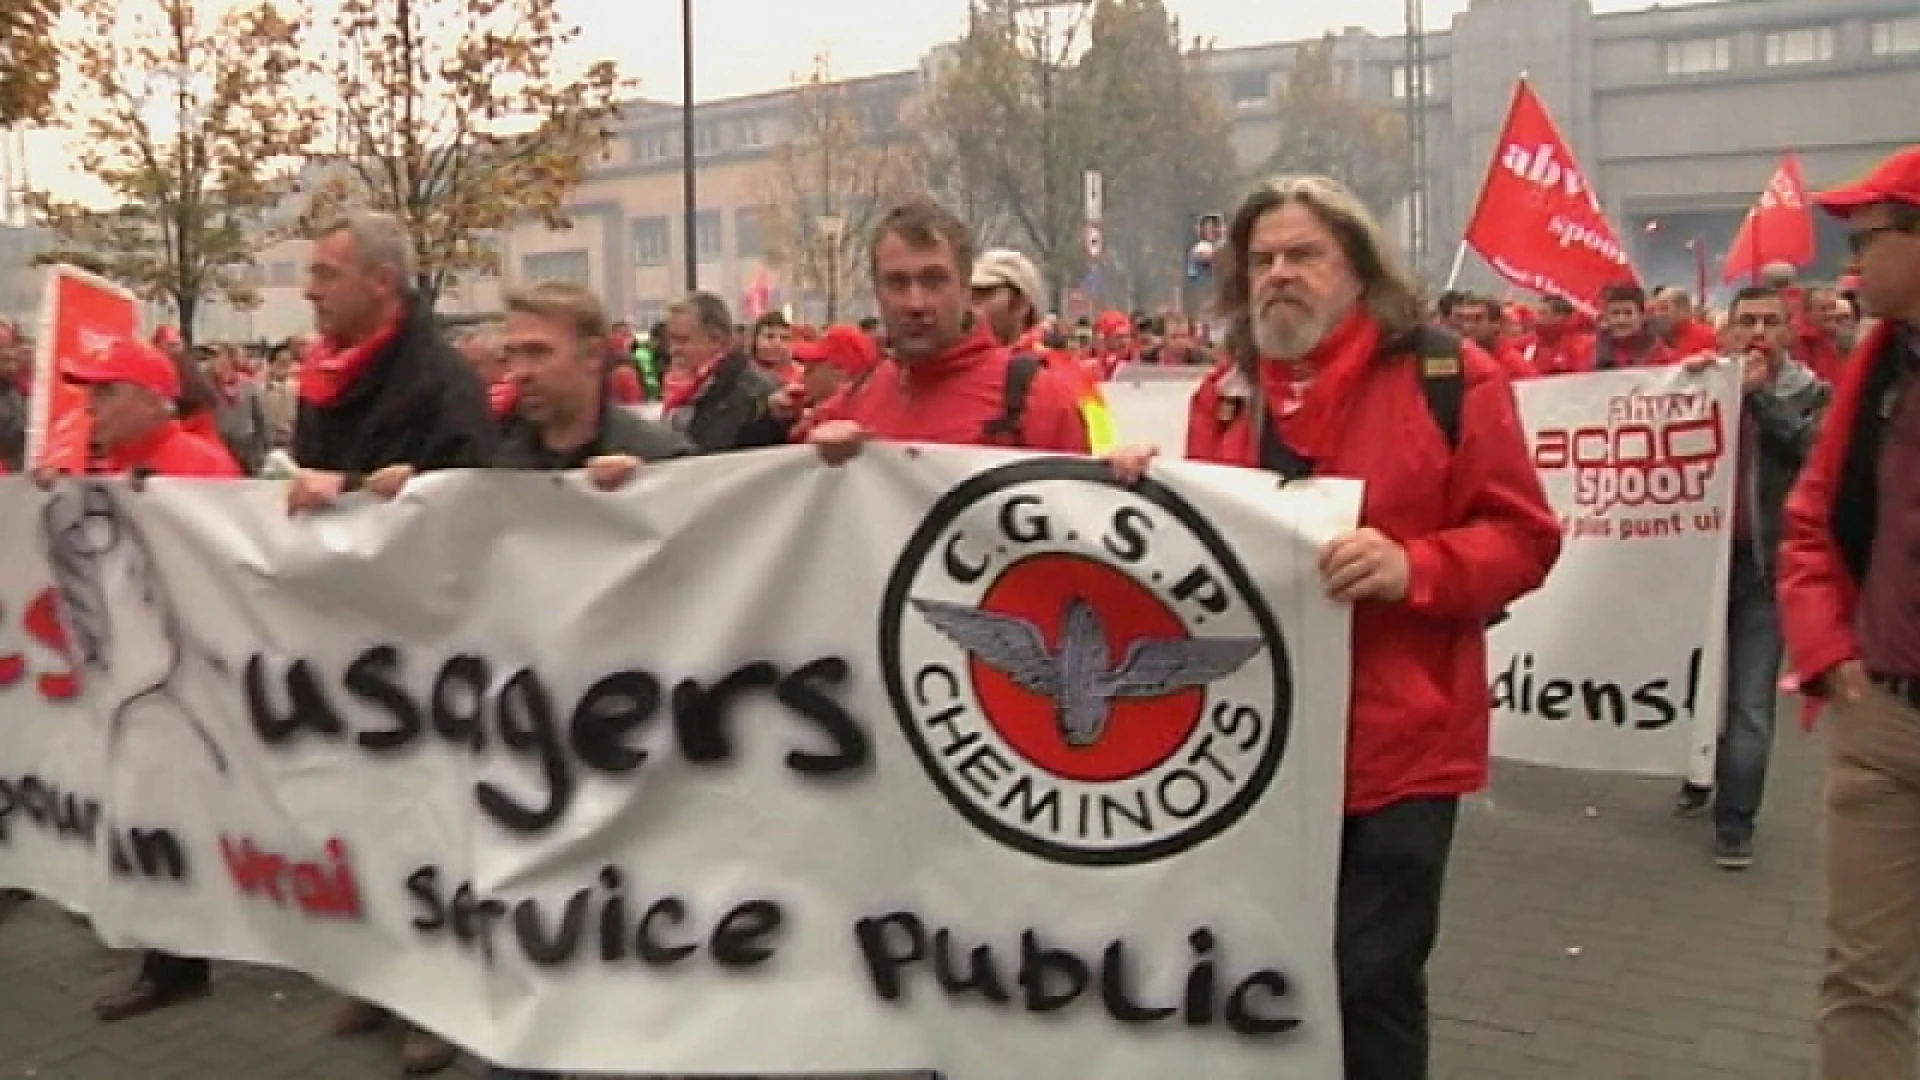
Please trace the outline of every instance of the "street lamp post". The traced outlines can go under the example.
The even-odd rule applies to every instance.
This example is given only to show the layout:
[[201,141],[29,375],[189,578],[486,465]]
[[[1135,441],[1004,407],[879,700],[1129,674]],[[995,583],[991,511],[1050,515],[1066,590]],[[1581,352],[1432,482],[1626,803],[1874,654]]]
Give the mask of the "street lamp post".
[[698,289],[697,212],[697,174],[695,166],[694,39],[693,0],[682,0],[682,49],[683,71],[682,138],[683,238],[684,271],[687,292]]
[[838,289],[838,257],[845,222],[839,214],[820,214],[815,220],[824,248],[824,290],[826,309],[826,323],[831,324],[837,319]]

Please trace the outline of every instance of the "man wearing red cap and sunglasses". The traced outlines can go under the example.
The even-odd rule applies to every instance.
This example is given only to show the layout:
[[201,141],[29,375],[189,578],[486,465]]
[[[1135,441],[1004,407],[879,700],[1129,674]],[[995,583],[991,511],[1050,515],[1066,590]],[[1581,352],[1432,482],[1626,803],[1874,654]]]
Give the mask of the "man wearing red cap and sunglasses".
[[1901,151],[1854,185],[1815,196],[1816,204],[1847,223],[1862,302],[1881,322],[1843,369],[1831,413],[1787,506],[1778,580],[1782,625],[1798,683],[1833,709],[1828,744],[1828,949],[1819,1016],[1818,1076],[1823,1080],[1912,1080],[1916,1070],[1915,1011],[1920,979],[1920,557],[1920,284],[1920,145]]
[[63,363],[62,376],[69,382],[86,387],[94,441],[101,451],[100,473],[187,477],[237,477],[242,475],[232,456],[221,443],[186,430],[178,418],[176,404],[182,391],[178,367],[161,349],[132,339],[119,339],[100,351]]
[[[241,470],[223,443],[186,430],[178,418],[175,404],[183,391],[175,361],[155,346],[131,339],[119,339],[98,352],[62,363],[61,374],[66,381],[85,387],[94,440],[102,452],[96,471],[111,475],[240,478]],[[127,1019],[206,995],[211,987],[208,961],[151,950],[145,953],[132,985],[95,1003],[93,1012],[102,1023]]]

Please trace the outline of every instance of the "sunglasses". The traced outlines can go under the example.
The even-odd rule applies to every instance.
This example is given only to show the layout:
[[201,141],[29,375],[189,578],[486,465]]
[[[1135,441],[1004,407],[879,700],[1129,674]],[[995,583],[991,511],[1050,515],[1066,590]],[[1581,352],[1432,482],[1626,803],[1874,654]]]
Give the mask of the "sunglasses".
[[1853,256],[1858,257],[1864,254],[1872,245],[1876,238],[1883,234],[1910,234],[1915,231],[1914,227],[1903,225],[1888,225],[1865,228],[1851,232],[1848,237],[1848,247]]

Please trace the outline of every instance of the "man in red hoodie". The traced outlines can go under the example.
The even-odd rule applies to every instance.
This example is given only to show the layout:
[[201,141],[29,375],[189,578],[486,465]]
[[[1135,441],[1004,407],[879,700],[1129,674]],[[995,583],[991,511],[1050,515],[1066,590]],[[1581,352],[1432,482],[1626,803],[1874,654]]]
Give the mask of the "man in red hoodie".
[[[175,402],[183,395],[176,362],[158,347],[123,337],[96,353],[64,361],[61,377],[86,389],[93,436],[101,451],[97,471],[117,475],[216,478],[240,478],[242,471],[223,442],[187,431],[178,419]],[[211,989],[209,961],[148,949],[129,988],[95,1002],[94,1015],[103,1023],[118,1022],[205,996]]]
[[[1560,552],[1561,530],[1534,468],[1508,380],[1479,348],[1427,327],[1412,278],[1391,259],[1383,231],[1357,197],[1334,180],[1286,176],[1258,187],[1231,218],[1218,308],[1230,321],[1225,364],[1196,394],[1188,427],[1189,458],[1270,470],[1289,478],[1312,474],[1360,479],[1365,485],[1359,528],[1328,543],[1319,565],[1331,597],[1354,606],[1346,798],[1335,941],[1348,1080],[1425,1080],[1429,1072],[1426,964],[1438,933],[1442,886],[1460,798],[1487,782],[1490,720],[1485,629],[1506,607],[1541,584]],[[1458,379],[1457,440],[1443,431],[1423,379]],[[1123,480],[1141,474],[1147,453],[1122,450],[1113,461]],[[1236,404],[1227,383],[1245,390]]]
[[971,284],[975,248],[971,230],[951,212],[930,201],[914,201],[895,208],[880,221],[871,245],[870,266],[890,352],[870,376],[821,407],[808,438],[830,463],[847,460],[867,438],[952,445],[1001,446],[1081,454],[1089,452],[1088,432],[1072,389],[1060,376],[1035,361],[1023,369],[972,306]]
[[1920,324],[1920,145],[1896,154],[1858,183],[1816,196],[1815,203],[1846,222],[1865,307],[1882,321],[1845,366],[1825,425],[1786,505],[1777,579],[1782,626],[1796,682],[1835,711],[1828,738],[1827,814],[1828,946],[1818,1025],[1817,1080],[1910,1080],[1916,1073],[1915,1010],[1920,978],[1920,558]]
[[1698,316],[1692,295],[1679,287],[1667,286],[1657,290],[1652,301],[1650,322],[1656,334],[1676,360],[1718,355],[1720,351],[1719,335],[1711,325]]

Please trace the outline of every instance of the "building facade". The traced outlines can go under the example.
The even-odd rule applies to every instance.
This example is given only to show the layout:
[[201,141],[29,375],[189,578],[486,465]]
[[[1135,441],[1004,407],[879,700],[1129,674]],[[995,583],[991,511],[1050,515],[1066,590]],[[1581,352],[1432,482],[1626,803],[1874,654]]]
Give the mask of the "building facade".
[[[1424,35],[1424,70],[1409,72],[1407,40],[1350,28],[1336,35],[1336,55],[1354,93],[1391,107],[1424,96],[1428,250],[1420,268],[1431,282],[1444,279],[1471,214],[1518,76],[1524,73],[1554,115],[1646,281],[1685,283],[1696,276],[1694,248],[1708,252],[1708,277],[1783,152],[1796,151],[1813,188],[1844,182],[1920,135],[1911,102],[1920,101],[1920,5],[1914,0],[1721,0],[1596,16],[1587,0],[1477,0],[1448,29]],[[761,302],[817,318],[820,299],[789,287],[765,260],[766,175],[776,149],[793,137],[796,95],[781,91],[703,103],[696,109],[697,220],[689,236],[682,217],[680,110],[674,105],[639,100],[626,106],[605,158],[576,194],[567,231],[524,224],[500,238],[504,281],[567,279],[598,289],[616,313],[647,324],[686,286],[682,255],[693,245],[700,284],[744,311]],[[1250,178],[1274,151],[1279,134],[1274,96],[1306,41],[1212,51],[1204,60],[1231,121],[1238,160]],[[282,337],[306,327],[300,244],[289,244],[262,254],[259,307],[246,314],[209,311],[208,324],[249,339]],[[934,56],[918,69],[852,81],[846,85],[870,130],[881,133],[903,123],[938,60]],[[498,310],[500,280],[463,281],[442,306],[449,313],[473,315]],[[1818,275],[1837,272],[1844,246],[1836,227],[1824,222]],[[1489,270],[1468,258],[1464,283],[1496,288]]]

